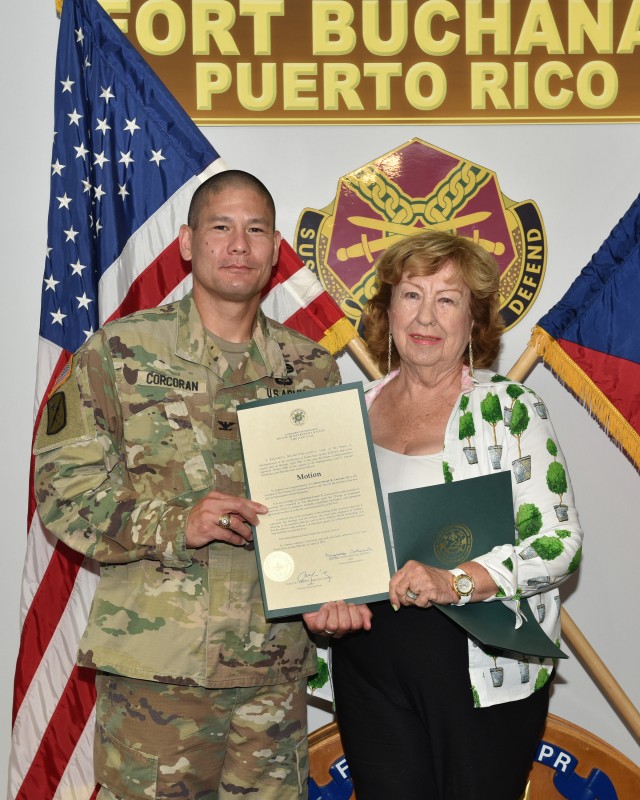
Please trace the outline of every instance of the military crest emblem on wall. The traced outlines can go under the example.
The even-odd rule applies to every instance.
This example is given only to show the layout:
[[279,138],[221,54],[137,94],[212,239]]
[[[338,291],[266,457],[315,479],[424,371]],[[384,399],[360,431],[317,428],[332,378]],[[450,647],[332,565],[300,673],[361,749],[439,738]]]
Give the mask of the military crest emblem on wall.
[[334,201],[323,210],[305,209],[300,215],[295,234],[295,249],[307,268],[311,269],[361,334],[361,310],[375,291],[375,262],[385,249],[402,237],[416,234],[427,228],[450,231],[474,240],[494,256],[500,268],[501,310],[507,329],[513,327],[529,310],[540,290],[546,267],[546,238],[540,213],[533,200],[513,201],[502,194],[495,172],[416,138],[341,178]]

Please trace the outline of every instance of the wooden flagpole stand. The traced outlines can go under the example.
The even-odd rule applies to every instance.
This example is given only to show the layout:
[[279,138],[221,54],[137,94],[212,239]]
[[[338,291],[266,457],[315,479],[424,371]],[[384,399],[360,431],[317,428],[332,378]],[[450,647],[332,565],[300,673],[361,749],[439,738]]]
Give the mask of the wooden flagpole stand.
[[[614,677],[565,609],[561,606],[561,624],[564,639],[589,673],[600,689],[638,741],[640,741],[640,714]],[[382,377],[382,373],[371,356],[363,340],[359,337],[355,337],[347,344],[347,349],[358,365],[371,380]],[[507,374],[508,378],[521,382],[535,366],[539,358],[535,348],[529,346]]]
[[374,380],[383,377],[382,373],[373,359],[364,341],[359,335],[349,341],[347,348],[352,357],[370,380]]

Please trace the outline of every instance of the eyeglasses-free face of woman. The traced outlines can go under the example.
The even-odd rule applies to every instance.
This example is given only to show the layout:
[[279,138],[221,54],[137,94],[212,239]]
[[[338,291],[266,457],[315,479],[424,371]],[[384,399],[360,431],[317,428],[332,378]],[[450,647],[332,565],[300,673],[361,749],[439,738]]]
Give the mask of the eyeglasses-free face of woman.
[[402,362],[418,368],[432,368],[439,373],[459,368],[463,354],[467,346],[473,323],[470,310],[470,292],[462,280],[458,268],[450,260],[435,274],[427,276],[405,274],[399,284],[394,287],[389,310],[390,331]]

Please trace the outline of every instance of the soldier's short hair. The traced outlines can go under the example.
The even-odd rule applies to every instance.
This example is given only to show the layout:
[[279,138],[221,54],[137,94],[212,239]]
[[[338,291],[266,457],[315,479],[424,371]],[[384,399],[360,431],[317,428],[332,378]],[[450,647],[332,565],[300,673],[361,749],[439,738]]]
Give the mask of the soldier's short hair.
[[212,176],[197,188],[192,197],[188,213],[187,223],[192,228],[196,228],[200,213],[206,203],[209,196],[217,194],[229,188],[248,188],[252,189],[262,196],[266,202],[275,230],[275,205],[272,195],[263,183],[256,177],[250,173],[240,170],[224,170]]

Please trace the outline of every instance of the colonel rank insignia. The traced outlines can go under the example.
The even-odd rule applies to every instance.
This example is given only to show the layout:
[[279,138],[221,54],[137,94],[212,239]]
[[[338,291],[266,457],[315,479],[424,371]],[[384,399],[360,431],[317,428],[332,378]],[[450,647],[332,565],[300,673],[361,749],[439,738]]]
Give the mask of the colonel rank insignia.
[[546,238],[539,210],[532,200],[516,202],[502,195],[495,172],[428,144],[417,138],[340,178],[335,200],[323,210],[305,209],[300,215],[295,234],[295,249],[307,268],[312,270],[361,334],[361,310],[375,291],[375,262],[385,249],[402,237],[418,234],[428,228],[454,232],[478,243],[494,256],[500,269],[501,310],[506,329],[513,327],[527,312],[539,293],[546,266]]

